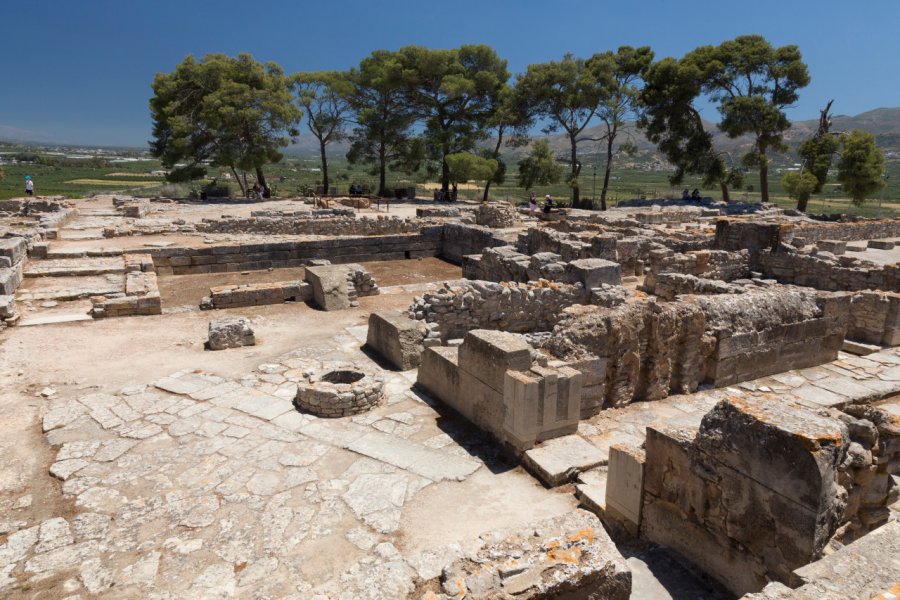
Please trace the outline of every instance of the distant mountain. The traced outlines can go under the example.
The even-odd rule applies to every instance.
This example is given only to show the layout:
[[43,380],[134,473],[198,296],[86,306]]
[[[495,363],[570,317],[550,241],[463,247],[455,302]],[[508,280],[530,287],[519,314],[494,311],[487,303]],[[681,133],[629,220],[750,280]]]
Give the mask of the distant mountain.
[[[880,108],[854,116],[839,115],[833,117],[831,132],[837,132],[861,129],[875,134],[878,145],[886,152],[900,152],[900,107],[894,108]],[[717,129],[713,122],[704,122],[707,130],[713,132],[716,147],[733,154],[736,160],[752,146],[752,139],[749,135],[731,139]],[[785,139],[792,150],[801,142],[809,138],[818,127],[818,119],[794,122],[789,130],[785,134]],[[638,153],[646,158],[655,157],[657,150],[632,123],[628,123],[621,131],[622,140],[629,138],[636,144]],[[546,138],[557,156],[566,156],[569,152],[568,136],[557,134],[547,136],[534,136],[535,139]],[[586,157],[596,154],[606,154],[605,142],[584,141],[579,144],[579,155]],[[590,139],[600,139],[606,130],[603,125],[586,128],[580,137]],[[508,151],[505,157],[509,160],[527,154],[528,147]],[[794,158],[792,151],[787,158]]]

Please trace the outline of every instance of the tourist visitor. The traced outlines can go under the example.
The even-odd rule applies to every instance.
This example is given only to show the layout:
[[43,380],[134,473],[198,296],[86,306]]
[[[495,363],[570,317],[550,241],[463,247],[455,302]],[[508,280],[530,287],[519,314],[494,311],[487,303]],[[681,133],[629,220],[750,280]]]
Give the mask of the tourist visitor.
[[25,192],[26,196],[33,196],[34,184],[33,179],[29,176],[25,176]]
[[529,210],[531,218],[535,218],[536,214],[537,206],[536,193],[532,192],[530,196],[529,203]]
[[682,200],[689,200],[690,198],[690,194],[688,189],[686,188],[685,188],[682,193]]
[[548,219],[553,206],[553,202],[550,194],[545,195],[545,200],[542,211],[543,209],[544,219]]
[[691,194],[691,199],[694,200],[699,200],[701,199],[701,195],[699,189],[695,188]]

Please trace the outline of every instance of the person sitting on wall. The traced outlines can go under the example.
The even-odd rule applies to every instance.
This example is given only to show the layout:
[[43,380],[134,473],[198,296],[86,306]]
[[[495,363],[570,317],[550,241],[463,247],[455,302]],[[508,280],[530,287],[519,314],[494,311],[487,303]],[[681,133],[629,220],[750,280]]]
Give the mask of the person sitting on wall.
[[701,198],[700,190],[695,188],[691,194],[691,199],[694,200],[700,200]]
[[690,198],[690,194],[688,189],[686,188],[685,188],[682,193],[682,200],[689,200]]
[[548,193],[545,197],[545,201],[542,209],[545,219],[549,219],[549,216],[553,206],[552,196]]

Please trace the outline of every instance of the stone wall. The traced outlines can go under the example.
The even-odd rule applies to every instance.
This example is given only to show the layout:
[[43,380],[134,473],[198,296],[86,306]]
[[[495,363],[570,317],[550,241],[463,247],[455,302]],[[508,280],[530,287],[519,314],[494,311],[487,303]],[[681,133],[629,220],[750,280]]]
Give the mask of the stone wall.
[[880,266],[848,256],[835,257],[829,253],[810,254],[797,252],[790,247],[782,245],[778,249],[759,252],[755,258],[754,268],[760,271],[766,276],[777,280],[781,283],[812,287],[819,289],[836,291],[879,290],[900,292],[900,265],[892,265]]
[[488,228],[479,226],[451,223],[442,226],[423,229],[422,233],[430,236],[432,231],[436,231],[439,236],[440,250],[440,256],[445,259],[456,264],[462,264],[464,256],[481,253],[485,248],[509,245],[507,241],[495,236],[495,232]]
[[311,260],[325,258],[334,263],[349,263],[378,260],[401,260],[407,258],[431,257],[440,254],[441,227],[426,228],[419,234],[384,236],[242,244],[209,245],[201,247],[172,247],[151,250],[159,275],[210,273],[306,266]]
[[474,212],[477,225],[495,228],[506,228],[513,227],[521,223],[520,222],[514,206],[505,202],[489,202],[478,205]]
[[776,248],[780,243],[789,241],[791,229],[790,225],[775,222],[757,221],[742,219],[730,219],[725,218],[717,220],[714,247],[718,250],[740,251],[745,249],[755,252],[763,249]]
[[577,259],[566,263],[560,255],[548,252],[542,252],[529,256],[516,252],[510,245],[501,247],[485,249],[483,254],[465,256],[463,263],[463,277],[475,280],[524,283],[543,279],[559,283],[581,283],[587,290],[604,284],[614,286],[621,285],[621,270],[618,263],[597,258]]
[[125,255],[124,259],[127,270],[125,276],[125,292],[91,297],[92,308],[89,313],[93,318],[103,318],[162,314],[161,299],[158,287],[157,276],[153,269],[153,263],[148,255]]
[[806,222],[794,224],[792,232],[793,238],[799,238],[806,243],[813,244],[821,240],[832,240],[853,241],[879,239],[896,238],[900,237],[900,219],[860,219],[851,221],[829,222]]
[[848,321],[849,295],[822,294],[798,288],[760,289],[736,295],[688,296],[673,302],[658,302],[653,298],[635,297],[617,307],[575,306],[565,309],[545,346],[555,357],[567,361],[585,374],[581,416],[586,418],[606,408],[622,406],[637,400],[658,400],[672,393],[690,393],[703,383],[724,386],[795,368],[807,367],[834,360],[842,344]]
[[900,345],[900,294],[880,291],[864,291],[854,294],[851,299],[849,328],[846,336],[850,339],[872,344],[881,344],[893,346]]
[[9,238],[0,238],[0,329],[13,324],[19,319],[14,295],[23,280],[24,272],[24,266],[27,260],[27,243],[24,237],[13,237]]
[[644,289],[649,292],[664,300],[675,300],[678,295],[689,294],[709,295],[714,294],[738,294],[743,293],[747,290],[741,285],[727,283],[719,280],[702,278],[697,276],[678,273],[663,273],[654,276],[652,290],[645,284]]
[[441,337],[444,341],[462,337],[468,331],[475,329],[487,329],[521,333],[551,330],[558,321],[565,307],[590,301],[590,293],[581,285],[557,284],[545,281],[526,284],[473,281],[460,285],[444,284],[443,288],[425,294],[415,299],[409,310],[410,318],[438,324]]
[[362,236],[371,236],[392,235],[418,232],[422,225],[409,220],[379,215],[376,219],[365,217],[360,218],[350,217],[322,218],[298,217],[263,217],[216,219],[205,219],[196,225],[196,231],[204,233],[248,233],[282,235]]
[[750,253],[746,250],[734,252],[727,251],[707,250],[683,253],[675,253],[668,249],[650,252],[650,267],[644,282],[645,289],[651,293],[655,291],[657,276],[662,273],[677,273],[726,282],[738,279],[748,278],[750,274]]
[[201,310],[220,309],[273,304],[278,304],[288,301],[306,302],[312,298],[312,294],[310,284],[300,281],[287,281],[283,282],[227,285],[211,287],[209,296],[203,298],[200,304]]
[[890,474],[900,471],[900,427],[889,413],[875,406],[851,405],[842,412],[815,405],[811,408],[766,394],[746,399],[729,397],[719,402],[698,425],[648,427],[641,494],[642,509],[638,517],[640,536],[675,549],[738,595],[759,590],[771,580],[798,585],[793,571],[821,557],[829,541],[848,543],[887,523],[890,515],[888,505],[896,501],[900,491]]
[[738,595],[759,590],[770,580],[788,581],[792,570],[817,558],[838,527],[844,507],[845,492],[837,482],[839,469],[849,446],[848,428],[840,421],[780,400],[759,398],[751,402],[732,397],[722,401],[704,417],[699,429],[650,426],[647,430],[641,537],[674,549]]

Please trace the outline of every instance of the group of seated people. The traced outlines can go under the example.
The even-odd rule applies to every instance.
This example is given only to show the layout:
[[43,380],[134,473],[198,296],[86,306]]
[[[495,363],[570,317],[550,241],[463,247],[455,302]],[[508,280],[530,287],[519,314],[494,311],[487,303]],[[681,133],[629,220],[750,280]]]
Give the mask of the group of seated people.
[[685,188],[682,193],[682,200],[700,200],[702,197],[699,190],[695,188],[690,194],[687,188]]

